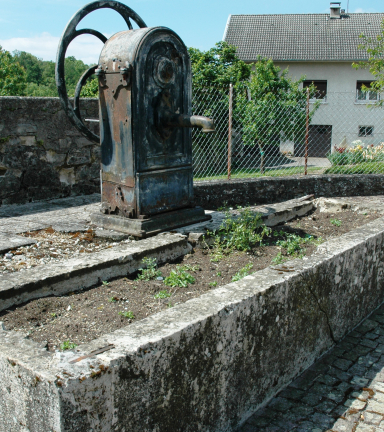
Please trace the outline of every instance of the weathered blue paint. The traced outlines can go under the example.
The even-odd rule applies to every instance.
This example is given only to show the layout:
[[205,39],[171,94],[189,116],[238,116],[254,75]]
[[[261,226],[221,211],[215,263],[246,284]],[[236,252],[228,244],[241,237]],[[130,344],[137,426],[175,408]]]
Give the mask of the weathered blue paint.
[[[191,69],[187,49],[179,37],[171,30],[161,27],[156,27],[121,32],[110,38],[106,43],[100,56],[99,69],[104,72],[100,75],[100,97],[103,195],[102,200],[105,213],[134,217],[149,216],[168,211],[191,206],[193,198],[192,179],[192,152],[190,127],[167,126],[164,121],[166,109],[175,114],[191,115]],[[122,185],[131,188],[129,196],[134,198],[129,201],[118,199],[120,193],[115,190]],[[130,68],[129,76],[125,82],[120,72],[121,68]]]

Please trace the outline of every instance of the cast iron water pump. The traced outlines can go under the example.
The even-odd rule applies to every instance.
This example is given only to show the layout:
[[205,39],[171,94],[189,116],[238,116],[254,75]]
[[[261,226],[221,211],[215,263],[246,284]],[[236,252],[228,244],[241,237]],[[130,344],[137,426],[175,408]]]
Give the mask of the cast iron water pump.
[[[193,205],[193,181],[191,127],[201,127],[203,132],[214,132],[215,128],[212,119],[191,115],[191,67],[187,50],[181,39],[170,29],[163,27],[147,27],[143,20],[129,7],[116,1],[95,1],[85,6],[72,17],[63,34],[58,50],[56,66],[56,84],[64,110],[78,130],[94,142],[101,143],[101,213],[93,216],[91,220],[99,226],[129,233],[136,236],[143,237],[177,227],[209,219],[201,208]],[[68,98],[64,77],[64,65],[66,50],[73,39],[82,34],[91,34],[99,38],[104,44],[98,65],[91,68],[81,77],[76,89],[73,106]],[[90,12],[103,8],[115,9],[124,19],[130,30],[119,32],[108,39],[97,31],[90,29],[76,30],[77,25]],[[82,87],[93,73],[99,78],[99,112],[100,138],[87,128],[80,114],[79,100]],[[131,19],[137,24],[140,29],[133,29]]]

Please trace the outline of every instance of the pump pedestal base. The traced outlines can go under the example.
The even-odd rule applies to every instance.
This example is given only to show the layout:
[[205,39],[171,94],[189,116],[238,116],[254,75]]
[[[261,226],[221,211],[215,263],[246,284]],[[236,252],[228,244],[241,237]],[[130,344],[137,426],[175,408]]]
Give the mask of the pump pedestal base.
[[144,238],[155,235],[164,231],[169,231],[184,226],[206,221],[211,219],[211,216],[205,214],[203,207],[193,207],[169,212],[157,215],[147,219],[131,219],[113,215],[108,215],[100,213],[91,215],[91,222],[99,227],[126,233],[136,237]]

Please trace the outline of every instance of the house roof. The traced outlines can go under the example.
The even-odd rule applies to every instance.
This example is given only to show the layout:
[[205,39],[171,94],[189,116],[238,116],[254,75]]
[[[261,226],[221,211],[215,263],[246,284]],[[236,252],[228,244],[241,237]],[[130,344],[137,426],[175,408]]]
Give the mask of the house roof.
[[255,61],[258,55],[271,58],[275,61],[354,61],[367,60],[368,56],[365,51],[357,48],[362,41],[358,36],[362,33],[369,37],[376,37],[380,32],[380,24],[384,17],[384,13],[352,13],[341,15],[341,18],[331,19],[329,14],[287,14],[265,15],[230,15],[227,24],[223,40],[237,47],[237,53],[240,59],[249,62]]

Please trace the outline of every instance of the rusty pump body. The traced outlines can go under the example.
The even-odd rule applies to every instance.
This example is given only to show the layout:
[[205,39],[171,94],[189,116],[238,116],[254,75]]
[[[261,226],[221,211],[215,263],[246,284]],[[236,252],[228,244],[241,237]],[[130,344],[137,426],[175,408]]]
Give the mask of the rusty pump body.
[[[89,138],[94,141],[99,138],[88,130],[80,116],[79,99],[82,86],[94,72],[99,79],[100,134],[101,152],[101,213],[92,215],[92,220],[96,225],[142,237],[209,219],[202,208],[193,205],[193,180],[191,127],[200,127],[203,132],[215,132],[212,119],[191,115],[191,67],[187,50],[181,39],[170,29],[163,27],[146,27],[143,21],[128,7],[116,1],[97,1],[86,6],[75,15],[68,25],[59,48],[56,77],[60,97],[68,115],[76,126]],[[102,40],[102,36],[93,30],[75,31],[76,24],[90,11],[106,7],[116,10],[128,21],[129,30],[117,33],[105,42],[97,67],[93,67],[83,75],[76,90],[74,108],[70,104],[65,94],[63,98],[63,70],[59,63],[68,44],[73,38],[71,32],[91,32]],[[132,29],[129,20],[131,16],[142,28]]]

